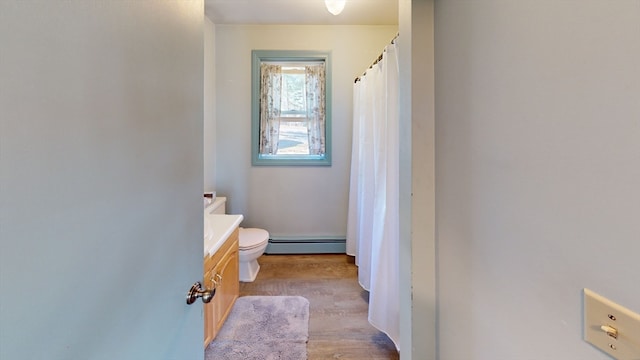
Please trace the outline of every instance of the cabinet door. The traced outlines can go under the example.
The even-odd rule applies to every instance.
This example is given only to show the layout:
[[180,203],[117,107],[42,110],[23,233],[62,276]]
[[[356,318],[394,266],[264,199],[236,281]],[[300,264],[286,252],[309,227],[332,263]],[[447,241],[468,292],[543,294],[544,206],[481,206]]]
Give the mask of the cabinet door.
[[[204,347],[207,347],[210,342],[212,341],[215,336],[215,327],[217,323],[216,314],[214,307],[214,301],[212,298],[212,301],[203,305],[204,307]],[[210,289],[214,288],[213,278],[215,274],[213,269],[212,269],[204,273],[203,283],[205,288]],[[216,289],[216,294],[214,297],[218,296]]]
[[218,282],[218,291],[216,294],[217,299],[215,307],[215,311],[217,315],[216,320],[216,333],[221,328],[229,313],[239,294],[239,276],[238,251],[237,247],[232,247],[222,260],[218,267],[216,265],[216,271]]

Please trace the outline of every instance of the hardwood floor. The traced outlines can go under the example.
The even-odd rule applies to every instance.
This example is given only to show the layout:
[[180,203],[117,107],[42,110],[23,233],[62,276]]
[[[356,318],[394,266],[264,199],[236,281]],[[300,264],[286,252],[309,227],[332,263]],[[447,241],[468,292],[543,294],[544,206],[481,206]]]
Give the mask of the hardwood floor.
[[368,292],[362,289],[357,280],[357,268],[353,262],[353,258],[343,254],[322,254],[320,255],[264,255],[258,260],[262,267],[255,281],[251,283],[240,283],[240,296],[251,295],[297,295],[306,297],[310,303],[310,313],[308,350],[309,360],[326,359],[400,359],[392,340],[369,324],[367,319],[368,303]]

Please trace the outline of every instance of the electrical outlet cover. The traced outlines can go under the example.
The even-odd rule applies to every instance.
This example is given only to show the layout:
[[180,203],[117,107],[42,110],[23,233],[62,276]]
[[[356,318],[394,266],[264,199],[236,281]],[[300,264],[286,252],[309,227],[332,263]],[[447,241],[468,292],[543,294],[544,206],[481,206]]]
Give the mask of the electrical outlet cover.
[[[640,315],[624,307],[617,304],[590,290],[585,288],[584,291],[584,340],[606,353],[615,359],[622,360],[640,360]],[[617,332],[617,337],[607,333],[606,329],[615,329]]]

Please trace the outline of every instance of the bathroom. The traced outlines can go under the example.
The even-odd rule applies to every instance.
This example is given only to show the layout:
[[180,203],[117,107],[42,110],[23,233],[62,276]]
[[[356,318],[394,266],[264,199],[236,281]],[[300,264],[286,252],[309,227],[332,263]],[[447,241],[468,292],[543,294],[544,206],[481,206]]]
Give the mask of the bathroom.
[[[347,24],[353,13],[363,10],[363,5],[353,1],[340,17],[331,15],[326,10],[318,17],[330,25],[270,24],[251,25],[216,21],[212,8],[207,8],[205,22],[204,192],[215,192],[217,198],[224,197],[226,214],[242,214],[243,218],[239,232],[239,279],[244,282],[256,280],[260,267],[247,252],[259,252],[264,235],[253,240],[254,248],[246,249],[248,231],[265,231],[270,242],[265,245],[267,254],[295,254],[346,253],[350,179],[351,173],[354,79],[362,74],[398,33],[397,1],[381,1],[386,9],[379,9],[385,16],[374,21],[360,21],[367,24]],[[328,96],[331,100],[327,106],[331,124],[327,128],[331,164],[274,166],[252,164],[252,54],[254,50],[318,51],[330,53],[330,65],[331,76],[327,75]],[[279,258],[295,266],[295,261],[289,256]]]
[[[272,240],[289,243],[283,251],[276,245],[270,244],[267,252],[289,251],[304,252],[343,252],[346,233],[351,152],[352,100],[353,79],[365,70],[398,32],[397,7],[392,5],[394,12],[385,23],[377,25],[262,25],[216,24],[211,20],[213,11],[207,6],[205,13],[205,78],[204,149],[204,191],[213,191],[227,198],[226,209],[228,213],[244,215],[243,227],[266,228]],[[332,57],[332,162],[330,166],[251,166],[251,51],[256,49],[301,50],[330,50]]]

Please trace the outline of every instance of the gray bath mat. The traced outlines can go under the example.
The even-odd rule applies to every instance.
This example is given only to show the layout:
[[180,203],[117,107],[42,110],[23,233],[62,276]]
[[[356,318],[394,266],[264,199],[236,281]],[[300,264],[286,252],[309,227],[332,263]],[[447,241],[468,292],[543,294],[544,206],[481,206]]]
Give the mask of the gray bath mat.
[[206,360],[293,360],[307,360],[306,344],[308,339],[309,304],[306,298],[298,296],[246,296],[238,298],[229,316],[218,335],[205,351]]

